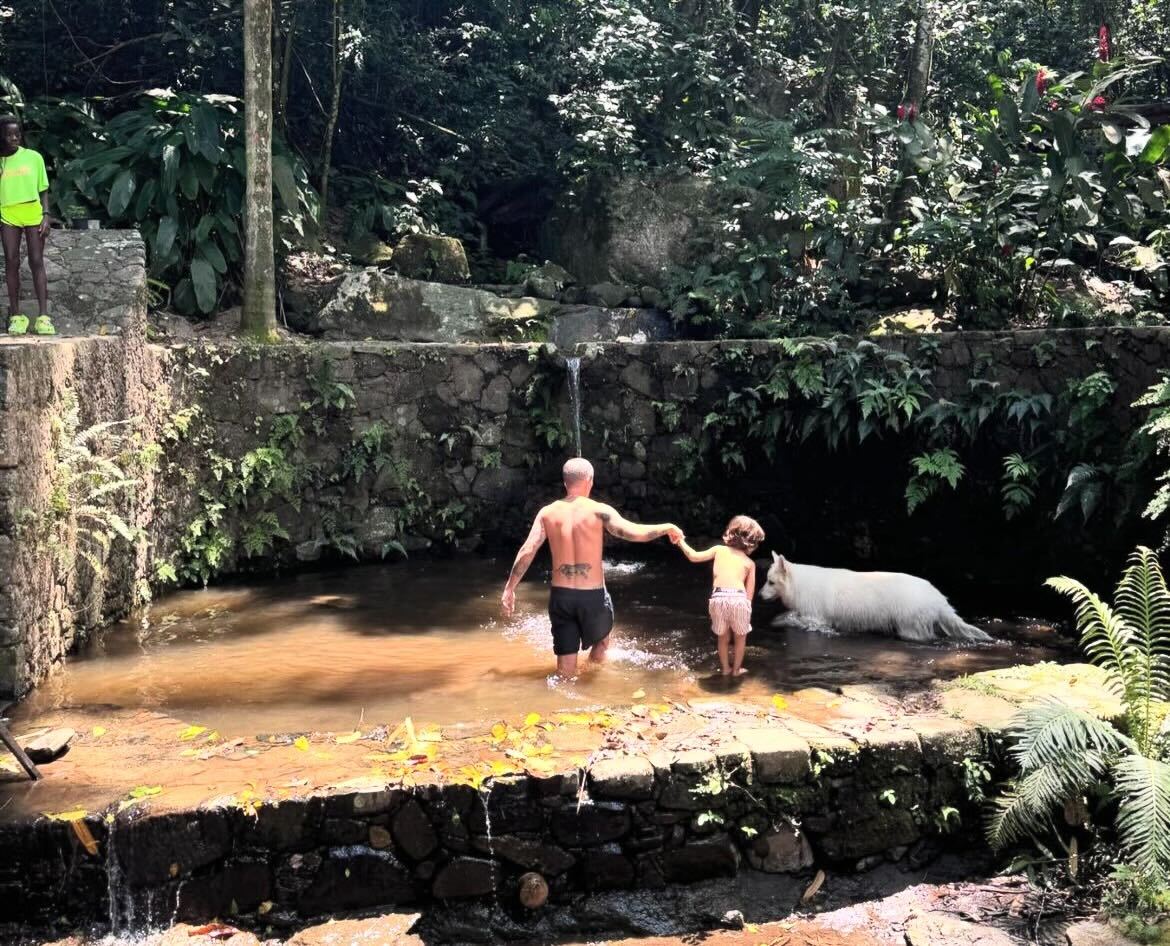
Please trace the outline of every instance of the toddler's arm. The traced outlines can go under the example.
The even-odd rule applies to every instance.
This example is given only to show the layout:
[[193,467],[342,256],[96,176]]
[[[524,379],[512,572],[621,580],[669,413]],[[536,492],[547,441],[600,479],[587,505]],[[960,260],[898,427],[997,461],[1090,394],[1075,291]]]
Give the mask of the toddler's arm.
[[714,559],[719,546],[715,546],[700,552],[693,549],[689,545],[684,539],[680,539],[678,544],[683,553],[691,563],[696,563],[710,561]]
[[747,597],[750,602],[754,597],[756,573],[756,566],[753,560],[748,568],[745,580],[745,588]]

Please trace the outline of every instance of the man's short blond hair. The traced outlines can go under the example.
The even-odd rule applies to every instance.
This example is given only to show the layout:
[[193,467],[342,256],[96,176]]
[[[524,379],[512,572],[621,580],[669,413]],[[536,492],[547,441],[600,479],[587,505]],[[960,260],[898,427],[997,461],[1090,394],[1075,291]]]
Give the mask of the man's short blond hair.
[[564,464],[562,472],[564,483],[566,487],[593,480],[594,470],[592,464],[586,459],[578,457],[570,459]]

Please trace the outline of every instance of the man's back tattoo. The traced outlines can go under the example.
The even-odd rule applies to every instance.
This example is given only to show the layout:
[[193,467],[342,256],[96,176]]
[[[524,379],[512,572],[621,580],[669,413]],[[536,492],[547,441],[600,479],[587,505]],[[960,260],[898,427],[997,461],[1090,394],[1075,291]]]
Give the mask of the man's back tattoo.
[[588,576],[591,571],[591,564],[587,563],[568,563],[560,565],[558,570],[564,577],[584,576]]

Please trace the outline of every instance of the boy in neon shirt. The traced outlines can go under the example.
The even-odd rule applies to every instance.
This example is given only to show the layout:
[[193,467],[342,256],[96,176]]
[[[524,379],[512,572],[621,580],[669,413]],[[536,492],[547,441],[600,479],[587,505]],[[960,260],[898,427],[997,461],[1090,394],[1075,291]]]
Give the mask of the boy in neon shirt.
[[48,181],[43,158],[37,151],[21,147],[22,135],[19,120],[13,115],[0,116],[0,231],[5,259],[9,307],[8,334],[26,334],[29,328],[29,318],[18,311],[20,302],[20,248],[22,233],[26,241],[30,269],[40,312],[33,326],[34,333],[42,335],[57,334],[47,314],[47,281],[43,253],[51,222],[48,213]]

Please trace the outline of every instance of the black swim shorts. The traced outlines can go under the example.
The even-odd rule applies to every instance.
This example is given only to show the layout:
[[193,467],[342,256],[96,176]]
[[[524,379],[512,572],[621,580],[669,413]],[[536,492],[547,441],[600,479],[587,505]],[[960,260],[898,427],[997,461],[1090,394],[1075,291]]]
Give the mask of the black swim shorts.
[[557,656],[575,654],[582,649],[588,649],[606,638],[612,629],[614,622],[613,603],[606,588],[588,589],[570,589],[553,586],[550,590],[549,611],[552,628],[554,652]]

